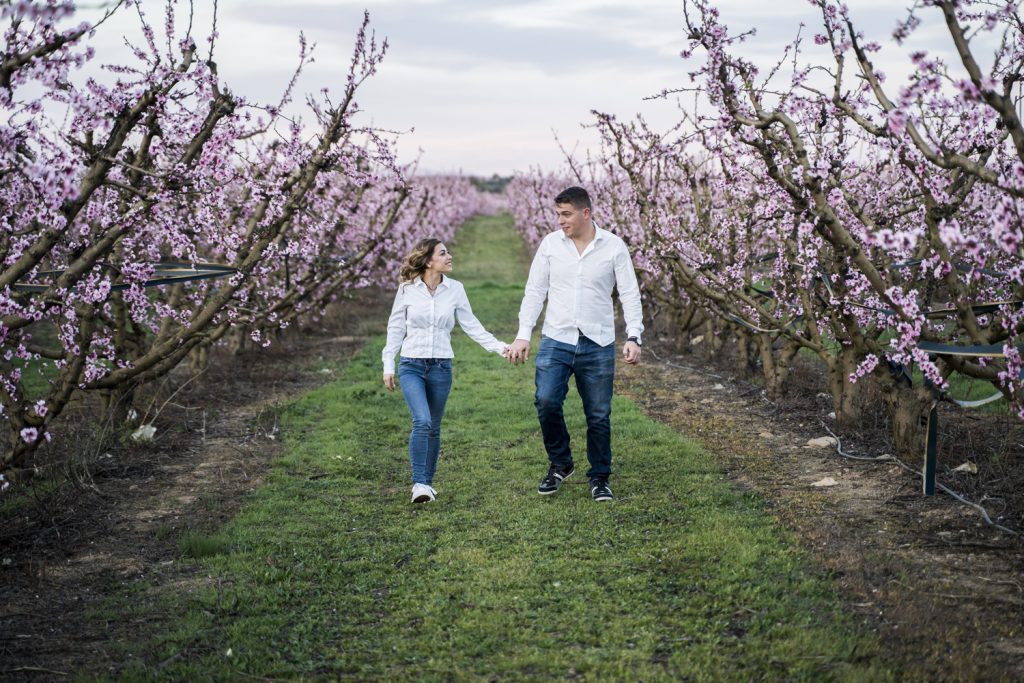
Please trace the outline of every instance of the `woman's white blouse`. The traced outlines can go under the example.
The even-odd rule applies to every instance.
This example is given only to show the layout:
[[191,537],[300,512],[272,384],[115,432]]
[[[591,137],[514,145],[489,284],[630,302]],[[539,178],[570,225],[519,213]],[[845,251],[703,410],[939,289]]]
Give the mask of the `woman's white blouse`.
[[460,282],[444,276],[435,293],[432,297],[421,277],[399,286],[387,327],[387,339],[382,355],[384,374],[395,374],[395,354],[400,350],[402,356],[412,358],[452,358],[451,331],[456,320],[467,335],[487,350],[501,355],[508,346],[486,330],[474,315],[464,288]]

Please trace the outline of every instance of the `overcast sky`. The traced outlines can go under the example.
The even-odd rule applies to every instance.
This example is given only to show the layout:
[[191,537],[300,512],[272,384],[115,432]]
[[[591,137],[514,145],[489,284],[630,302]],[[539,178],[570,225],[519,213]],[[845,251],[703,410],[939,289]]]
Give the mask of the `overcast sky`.
[[[327,86],[340,91],[355,34],[366,8],[378,37],[387,37],[391,48],[378,73],[357,97],[369,121],[383,128],[408,131],[399,141],[400,159],[409,162],[421,154],[421,170],[436,172],[461,171],[478,175],[506,174],[536,166],[554,170],[563,159],[554,136],[581,153],[596,143],[591,133],[582,128],[595,108],[627,119],[639,111],[660,129],[676,120],[674,102],[643,100],[665,88],[687,85],[687,72],[695,67],[678,56],[685,46],[681,0],[359,0],[219,0],[217,53],[220,77],[236,92],[274,103],[296,67],[300,31],[316,45],[316,63],[308,67],[299,85],[300,94]],[[779,56],[783,45],[795,36],[802,20],[808,25],[805,36],[817,29],[815,9],[805,0],[723,0],[717,4],[731,30],[756,28],[759,34],[743,49],[766,65]],[[897,48],[889,38],[905,0],[851,0],[852,13],[863,33],[887,45],[877,62],[893,77],[904,74],[911,49],[946,47],[937,26],[929,23],[912,44]],[[103,27],[95,41],[98,63],[121,50],[122,37],[138,23],[130,13]],[[208,33],[210,0],[197,0],[196,36]],[[157,27],[162,26],[162,1],[143,0]],[[809,39],[807,49],[827,57]]]

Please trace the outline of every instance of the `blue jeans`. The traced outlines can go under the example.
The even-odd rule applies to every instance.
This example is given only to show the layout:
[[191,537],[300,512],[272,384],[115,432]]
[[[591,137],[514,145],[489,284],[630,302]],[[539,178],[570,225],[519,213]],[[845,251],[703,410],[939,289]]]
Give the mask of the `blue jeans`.
[[452,382],[452,365],[450,359],[426,359],[401,357],[397,373],[401,388],[412,417],[412,428],[409,440],[409,454],[413,483],[432,484],[440,449],[440,435],[442,418]]
[[590,466],[587,477],[608,477],[611,473],[610,419],[615,359],[615,343],[603,347],[581,334],[576,345],[562,343],[542,335],[536,358],[536,389],[535,402],[545,447],[551,464],[561,468],[568,467],[573,461],[570,449],[570,437],[564,421],[563,405],[568,389],[569,375],[575,375],[576,386],[581,397],[587,424],[587,455]]

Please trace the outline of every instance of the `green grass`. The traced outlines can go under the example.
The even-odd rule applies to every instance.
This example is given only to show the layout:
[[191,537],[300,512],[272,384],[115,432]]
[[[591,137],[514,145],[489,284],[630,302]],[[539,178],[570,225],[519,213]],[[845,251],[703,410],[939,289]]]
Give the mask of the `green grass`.
[[206,534],[199,532],[187,532],[178,540],[178,548],[182,558],[193,559],[198,559],[210,557],[224,553],[229,549],[229,542],[221,536]]
[[20,368],[22,373],[21,388],[26,401],[33,401],[47,396],[51,388],[51,382],[60,375],[54,361],[47,359],[39,359],[26,361],[14,360],[6,364],[5,370]]
[[[197,585],[187,590],[148,589],[150,601],[140,601],[137,587],[118,600],[136,622],[163,625],[122,652],[130,680],[246,680],[252,678],[407,681],[576,679],[625,681],[888,680],[901,674],[883,659],[881,645],[847,614],[827,576],[765,512],[758,496],[734,488],[697,444],[650,420],[631,402],[617,396],[613,403],[614,503],[594,504],[580,474],[553,497],[539,497],[535,487],[547,465],[532,404],[532,368],[512,367],[459,334],[455,336],[454,384],[445,420],[442,457],[435,482],[440,497],[434,504],[409,504],[408,414],[400,393],[388,393],[381,384],[381,337],[373,339],[332,382],[296,400],[281,417],[287,450],[233,521],[215,534],[215,551],[200,553]],[[455,277],[464,281],[476,314],[486,326],[508,341],[513,332],[526,264],[507,216],[472,220],[458,236]],[[576,451],[581,454],[584,426],[578,395],[572,389],[566,411]]]

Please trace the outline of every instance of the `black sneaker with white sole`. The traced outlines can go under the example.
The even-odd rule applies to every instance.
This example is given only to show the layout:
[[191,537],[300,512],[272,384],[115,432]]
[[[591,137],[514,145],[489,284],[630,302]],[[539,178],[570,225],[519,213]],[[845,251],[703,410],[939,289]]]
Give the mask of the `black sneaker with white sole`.
[[613,495],[606,479],[600,478],[595,478],[590,480],[591,495],[594,500],[600,502],[613,500]]
[[570,464],[567,468],[562,468],[555,466],[551,466],[547,474],[538,486],[538,493],[542,495],[549,495],[557,492],[564,481],[566,479],[574,473],[574,465]]

